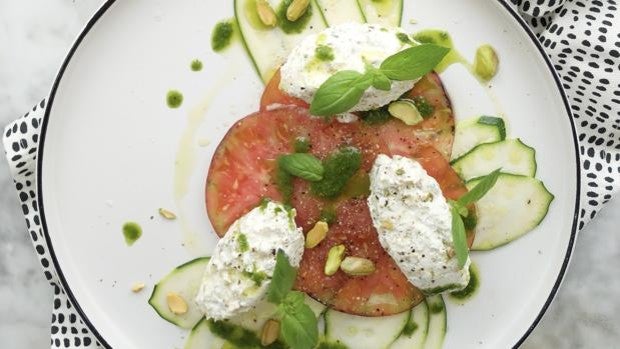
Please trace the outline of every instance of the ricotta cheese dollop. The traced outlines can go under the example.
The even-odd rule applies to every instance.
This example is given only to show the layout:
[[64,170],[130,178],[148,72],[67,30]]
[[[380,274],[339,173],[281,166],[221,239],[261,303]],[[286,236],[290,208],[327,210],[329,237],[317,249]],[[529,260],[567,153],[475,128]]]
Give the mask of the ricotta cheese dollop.
[[301,229],[294,224],[295,211],[285,208],[281,203],[269,202],[250,211],[232,224],[223,238],[219,240],[206,268],[200,288],[195,301],[208,318],[217,320],[226,319],[249,310],[264,298],[272,278],[275,267],[277,250],[281,249],[287,256],[291,265],[298,268],[304,249],[304,237]]
[[380,243],[396,263],[412,284],[428,295],[465,288],[469,281],[469,257],[463,268],[459,268],[455,253],[451,230],[451,215],[450,208],[436,180],[427,174],[420,164],[415,160],[400,156],[391,157],[382,154],[377,157],[370,173],[371,192],[368,201],[373,223],[377,230]]
[[[281,68],[281,76],[280,89],[290,95],[310,103],[321,84],[336,72],[344,70],[354,70],[364,74],[367,63],[377,68],[386,58],[411,46],[407,42],[410,38],[402,29],[369,24],[345,23],[327,29],[321,32],[307,36],[299,45],[294,48]],[[408,81],[393,81],[391,89],[387,91],[378,90],[373,87],[366,90],[359,102],[351,111],[363,111],[375,109],[399,98],[403,93],[412,88],[416,80]]]

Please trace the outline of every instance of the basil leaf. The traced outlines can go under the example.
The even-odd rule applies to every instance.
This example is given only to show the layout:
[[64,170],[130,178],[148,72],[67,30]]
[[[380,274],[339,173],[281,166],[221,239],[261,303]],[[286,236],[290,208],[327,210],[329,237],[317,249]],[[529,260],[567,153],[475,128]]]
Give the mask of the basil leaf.
[[281,321],[280,334],[285,343],[292,348],[299,349],[312,349],[318,344],[318,325],[316,316],[309,306],[304,303],[304,296],[302,292],[293,291],[288,294],[281,305],[279,311],[281,315]]
[[283,301],[292,288],[296,277],[297,272],[290,264],[288,258],[284,252],[280,249],[277,253],[276,258],[276,263],[272,279],[267,292],[267,300],[272,303],[279,304]]
[[461,269],[465,264],[468,257],[468,250],[465,227],[460,214],[455,206],[450,206],[452,218],[452,234],[455,251],[459,266]]
[[280,166],[287,172],[292,175],[302,178],[309,181],[320,181],[323,177],[324,169],[321,161],[312,155],[307,153],[297,153],[281,156],[277,164]]
[[388,91],[391,89],[391,82],[389,78],[383,73],[378,69],[366,62],[366,75],[368,75],[371,81],[371,85],[375,88],[379,90]]
[[458,213],[463,217],[468,217],[469,213],[469,211],[467,207],[462,205],[456,201],[450,200],[448,200],[448,203],[457,210]]
[[391,82],[389,78],[384,74],[380,72],[376,73],[378,74],[373,75],[372,84],[373,87],[379,90],[388,91],[391,89]]
[[432,44],[422,44],[401,51],[391,56],[384,60],[380,67],[380,71],[392,80],[414,80],[426,74],[436,67],[436,66],[451,49]]
[[457,203],[462,206],[466,206],[479,200],[494,186],[498,179],[500,174],[500,169],[496,169],[496,170],[482,178],[474,188],[457,200]]
[[316,92],[310,107],[310,114],[318,116],[329,116],[348,111],[357,104],[366,90],[371,86],[372,80],[367,74],[363,74],[356,71],[348,70],[344,70],[333,75],[322,84]]

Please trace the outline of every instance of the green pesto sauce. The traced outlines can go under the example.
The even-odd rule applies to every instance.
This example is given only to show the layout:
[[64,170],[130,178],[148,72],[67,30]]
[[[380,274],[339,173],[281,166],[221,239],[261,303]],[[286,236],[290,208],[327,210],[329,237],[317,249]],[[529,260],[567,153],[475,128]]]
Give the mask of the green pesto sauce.
[[328,206],[321,209],[320,214],[320,221],[323,221],[330,225],[336,222],[337,216],[336,212],[334,207],[330,206]]
[[300,33],[304,30],[307,25],[313,14],[313,8],[312,4],[309,5],[306,11],[300,18],[293,22],[287,19],[286,14],[288,8],[293,0],[282,0],[276,11],[276,14],[278,18],[278,25],[285,33],[289,34]]
[[215,321],[210,319],[207,322],[209,328],[212,333],[221,338],[240,348],[259,348],[280,349],[284,349],[285,345],[281,342],[277,341],[267,346],[262,346],[260,339],[254,332],[237,325],[232,324],[226,321]]
[[363,121],[371,125],[382,124],[388,121],[391,116],[388,111],[387,106],[376,109],[368,111],[362,113],[362,117]]
[[132,222],[127,222],[122,226],[122,230],[125,241],[128,246],[132,245],[141,237],[142,233],[142,229],[138,223]]
[[479,272],[478,268],[472,263],[469,268],[470,274],[470,279],[468,285],[463,289],[459,291],[451,292],[450,295],[451,298],[461,301],[467,300],[471,298],[475,295],[479,288],[480,283]]
[[243,271],[242,274],[253,281],[258,288],[262,285],[263,281],[267,279],[268,277],[266,273],[262,272],[253,272]]
[[339,342],[332,342],[322,341],[317,347],[316,349],[347,349],[349,348],[345,345]]
[[297,153],[308,153],[311,147],[311,144],[309,139],[305,137],[297,137],[294,142],[294,151]]
[[285,208],[287,211],[288,218],[289,220],[289,224],[291,228],[292,229],[296,229],[295,215],[296,213],[292,206],[285,204]]
[[176,108],[180,107],[182,103],[184,98],[182,93],[176,90],[169,90],[166,96],[166,100],[168,107],[172,108]]
[[434,303],[429,305],[429,311],[434,314],[436,314],[441,312],[444,310],[444,306],[443,304],[438,302],[439,303]]
[[426,118],[432,115],[434,111],[434,107],[430,104],[426,98],[422,96],[417,96],[412,99],[414,104],[422,117]]
[[465,229],[470,233],[469,231],[471,231],[476,227],[477,223],[477,217],[475,213],[471,210],[469,210],[467,217],[463,217],[463,221]]
[[229,46],[232,40],[235,31],[234,24],[232,20],[227,20],[225,21],[221,21],[217,23],[212,32],[211,41],[211,46],[214,51],[219,52],[223,50]]
[[278,166],[276,166],[276,170],[275,177],[276,186],[278,190],[282,196],[284,203],[290,203],[292,198],[293,188],[293,176],[284,170],[280,164],[282,157],[278,158]]
[[396,36],[401,43],[406,44],[413,44],[413,42],[410,37],[406,33],[400,32],[396,34]]
[[318,60],[322,61],[327,62],[334,60],[335,56],[334,55],[333,48],[327,45],[318,45],[315,49],[315,56]]
[[348,181],[357,171],[361,164],[361,153],[357,148],[349,147],[344,147],[334,152],[322,161],[324,169],[324,175],[322,180],[316,182],[312,182],[311,187],[311,192],[318,197],[330,199],[334,198],[340,194],[346,185]]
[[428,29],[419,32],[413,35],[414,39],[422,43],[431,43],[451,49],[449,52],[437,66],[435,69],[438,72],[443,72],[451,65],[455,63],[461,63],[465,65],[469,68],[469,64],[454,47],[452,39],[448,32],[442,30]]
[[418,328],[419,327],[418,324],[413,321],[412,317],[409,317],[409,318],[402,331],[402,335],[404,335],[408,337],[411,337]]
[[238,247],[241,252],[247,252],[249,249],[249,245],[246,234],[240,233],[237,236],[237,241]]
[[370,179],[368,174],[364,171],[360,171],[353,175],[346,185],[341,195],[346,198],[351,198],[366,197],[370,195]]
[[190,65],[190,69],[195,72],[201,71],[203,67],[203,63],[202,61],[198,59],[193,59]]
[[455,289],[461,286],[454,284],[448,284],[448,285],[432,288],[423,290],[424,294],[429,296],[438,294],[446,291],[451,289]]
[[259,206],[261,210],[262,210],[266,209],[269,203],[270,201],[271,203],[271,199],[267,197],[262,197],[259,202]]

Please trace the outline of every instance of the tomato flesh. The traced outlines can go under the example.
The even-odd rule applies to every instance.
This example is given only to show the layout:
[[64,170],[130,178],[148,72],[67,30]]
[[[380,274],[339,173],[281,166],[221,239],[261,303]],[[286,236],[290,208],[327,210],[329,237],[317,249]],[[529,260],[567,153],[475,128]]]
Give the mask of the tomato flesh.
[[[347,124],[310,117],[304,102],[285,95],[278,89],[279,77],[277,72],[261,98],[261,111],[250,115],[235,124],[221,142],[213,157],[207,180],[206,197],[208,215],[218,235],[223,236],[230,224],[257,205],[261,198],[266,197],[279,201],[283,199],[275,182],[276,159],[280,155],[293,152],[293,144],[296,138],[305,137],[310,141],[310,153],[322,159],[343,146],[354,146],[362,152],[362,166],[338,198],[327,200],[311,195],[309,182],[297,178],[293,180],[292,206],[297,210],[296,222],[306,234],[321,217],[321,212],[327,210],[335,212],[336,220],[330,225],[327,237],[313,249],[305,249],[294,288],[305,292],[326,305],[348,313],[366,316],[380,316],[393,314],[408,310],[423,300],[423,294],[410,283],[380,244],[366,202],[367,195],[358,189],[368,185],[368,173],[378,154],[401,155],[417,159],[429,174],[436,179],[447,198],[456,199],[466,192],[466,188],[447,161],[452,144],[454,123],[448,99],[437,76],[432,73],[423,78],[410,93],[414,96],[424,96],[434,108],[433,114],[418,125],[408,126],[395,118],[378,125],[356,122]],[[369,259],[374,262],[377,271],[367,276],[350,276],[339,270],[332,276],[325,275],[324,266],[329,248],[341,244],[346,247],[346,254]],[[266,107],[275,103],[290,106],[273,110]]]
[[307,108],[308,104],[304,101],[300,99],[290,96],[281,91],[279,87],[280,82],[281,78],[280,70],[278,69],[267,85],[261,97],[260,106],[260,111],[268,110],[270,106],[278,105],[289,106],[297,106]]

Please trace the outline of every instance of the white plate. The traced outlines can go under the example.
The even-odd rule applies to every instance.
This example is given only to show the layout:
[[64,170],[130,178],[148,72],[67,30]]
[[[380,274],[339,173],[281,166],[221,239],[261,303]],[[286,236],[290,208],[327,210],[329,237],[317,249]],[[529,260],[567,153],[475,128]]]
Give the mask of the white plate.
[[[131,293],[129,285],[140,280],[150,286],[177,264],[208,253],[216,240],[205,212],[203,199],[204,179],[214,148],[232,122],[257,109],[262,86],[239,42],[221,55],[210,51],[210,32],[218,20],[233,17],[232,3],[198,0],[166,1],[136,0],[106,3],[81,34],[62,67],[52,91],[43,128],[38,170],[40,201],[45,233],[63,284],[100,342],[116,348],[180,348],[187,333],[160,319],[147,303],[150,288],[139,294]],[[568,263],[574,239],[579,182],[576,144],[565,97],[558,81],[535,39],[505,4],[498,1],[406,0],[402,26],[411,31],[429,27],[444,28],[451,32],[457,46],[466,57],[472,57],[478,44],[490,42],[500,54],[501,70],[493,82],[494,101],[479,97],[459,77],[457,68],[443,74],[460,118],[478,113],[497,113],[498,104],[509,122],[510,134],[537,148],[538,175],[556,197],[544,222],[533,232],[507,246],[488,252],[472,253],[481,271],[482,282],[479,294],[463,306],[448,304],[449,327],[445,348],[506,348],[520,343],[539,320],[557,290]],[[145,233],[133,247],[126,247],[120,230],[123,223],[129,220],[140,222]],[[186,100],[180,109],[169,109],[164,101],[167,90],[175,88],[183,91]],[[156,213],[163,206],[183,216],[177,222],[163,221]],[[189,62],[196,57],[206,63],[203,72],[190,72]],[[411,18],[418,20],[418,25],[410,25]]]

